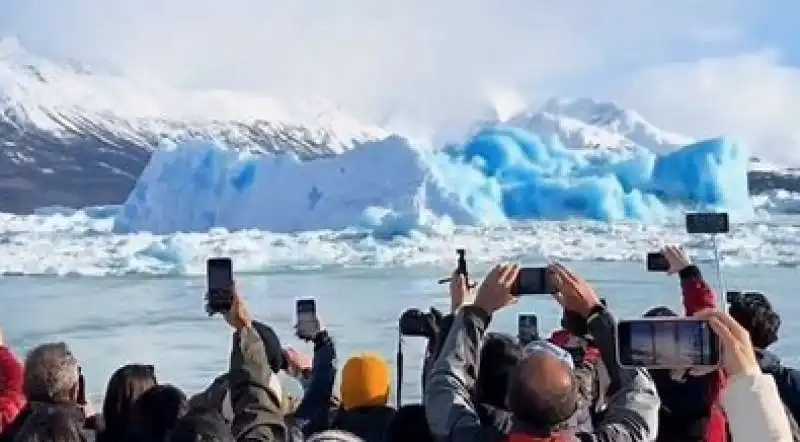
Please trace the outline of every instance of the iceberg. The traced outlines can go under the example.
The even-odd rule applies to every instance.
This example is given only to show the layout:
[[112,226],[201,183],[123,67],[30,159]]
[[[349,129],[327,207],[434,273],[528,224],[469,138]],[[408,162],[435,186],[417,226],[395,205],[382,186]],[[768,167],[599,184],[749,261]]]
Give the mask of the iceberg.
[[405,137],[393,136],[363,144],[353,150],[334,156],[305,162],[290,153],[275,155],[255,155],[236,151],[218,143],[202,140],[162,144],[153,156],[115,218],[114,230],[121,233],[146,231],[159,234],[206,231],[215,227],[233,230],[255,229],[283,233],[354,228],[378,229],[396,235],[442,218],[444,225],[502,225],[512,221],[586,219],[607,221],[632,220],[659,222],[681,209],[718,210],[748,214],[752,212],[746,181],[747,153],[737,144],[723,137],[699,142],[660,157],[644,148],[599,155],[592,152],[566,149],[557,138],[543,140],[535,134],[514,126],[498,125],[482,129],[463,144],[432,151],[415,148]]

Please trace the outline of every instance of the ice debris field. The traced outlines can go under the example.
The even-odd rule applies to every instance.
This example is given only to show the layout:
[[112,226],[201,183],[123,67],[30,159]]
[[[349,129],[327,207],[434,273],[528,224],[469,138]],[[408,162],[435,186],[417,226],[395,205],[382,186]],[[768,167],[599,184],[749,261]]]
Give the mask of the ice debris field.
[[586,219],[604,221],[632,220],[657,223],[682,210],[724,210],[745,216],[753,210],[747,187],[747,154],[740,145],[723,138],[698,142],[660,156],[642,148],[601,154],[589,150],[567,150],[557,138],[545,140],[518,127],[499,125],[481,130],[461,145],[435,150],[419,149],[398,135],[366,144],[334,157],[302,162],[291,154],[271,156],[245,154],[208,141],[193,141],[178,145],[166,144],[156,151],[114,221],[114,231],[119,233],[146,232],[165,234],[176,232],[202,232],[218,226],[231,230],[254,229],[279,233],[341,229],[357,226],[385,229],[398,234],[435,219],[458,225],[502,225],[513,221]]

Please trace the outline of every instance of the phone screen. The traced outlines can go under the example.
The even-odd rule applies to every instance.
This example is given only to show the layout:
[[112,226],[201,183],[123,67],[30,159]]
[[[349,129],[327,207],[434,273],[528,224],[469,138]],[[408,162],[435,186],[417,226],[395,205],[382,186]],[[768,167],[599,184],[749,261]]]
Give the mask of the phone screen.
[[625,367],[663,368],[667,369],[717,366],[720,361],[719,343],[708,322],[704,320],[681,318],[646,318],[648,319],[626,320],[618,322],[618,356],[620,364]]
[[230,290],[233,283],[233,277],[232,262],[230,258],[210,258],[207,262],[207,283],[209,292],[224,290]]
[[730,229],[728,213],[688,213],[686,216],[686,231],[690,234],[707,234],[728,233]]
[[537,316],[533,314],[520,314],[518,317],[518,337],[521,344],[526,345],[531,342],[539,340],[538,321]]
[[670,265],[666,258],[663,254],[659,252],[653,253],[648,253],[646,263],[647,271],[652,272],[668,272]]
[[314,299],[303,299],[297,301],[296,308],[298,325],[316,320],[316,305]]
[[512,294],[517,296],[524,295],[546,294],[550,294],[552,291],[547,272],[547,268],[521,268],[517,280],[512,288]]

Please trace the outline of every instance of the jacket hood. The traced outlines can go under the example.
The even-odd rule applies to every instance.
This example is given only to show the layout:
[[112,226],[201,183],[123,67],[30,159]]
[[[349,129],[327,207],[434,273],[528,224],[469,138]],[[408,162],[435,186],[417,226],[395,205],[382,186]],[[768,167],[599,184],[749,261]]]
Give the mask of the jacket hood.
[[768,350],[764,349],[755,349],[756,357],[762,372],[767,373],[773,373],[777,371],[781,368],[782,364],[780,358],[775,354]]

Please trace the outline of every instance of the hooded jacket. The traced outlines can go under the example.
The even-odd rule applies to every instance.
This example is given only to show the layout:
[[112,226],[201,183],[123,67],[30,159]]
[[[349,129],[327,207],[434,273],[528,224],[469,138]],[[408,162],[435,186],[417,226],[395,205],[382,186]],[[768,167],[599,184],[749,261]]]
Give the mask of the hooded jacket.
[[[490,442],[504,440],[528,439],[516,434],[508,436],[494,428],[483,426],[473,401],[471,391],[474,387],[477,368],[480,362],[480,346],[491,317],[479,308],[470,306],[463,308],[456,318],[439,356],[433,365],[424,397],[426,414],[433,436],[438,439],[456,442]],[[642,370],[621,370],[614,375],[620,379],[620,388],[610,397],[604,419],[591,433],[567,434],[558,437],[570,442],[585,441],[643,442],[654,440],[657,429],[657,416],[660,403],[655,387],[646,372]],[[614,358],[614,318],[604,310],[593,315],[587,322],[604,358]]]
[[[692,265],[680,271],[679,275],[681,284],[683,303],[686,316],[691,316],[704,309],[717,309],[717,303],[716,296],[713,290],[704,280],[697,266]],[[721,404],[721,397],[722,391],[725,387],[725,376],[721,370],[717,370],[707,377],[707,390],[703,394],[708,395],[710,406],[709,415],[705,432],[705,442],[727,442],[727,420]]]
[[23,366],[8,346],[0,346],[0,433],[15,419],[25,406],[26,402],[23,390],[23,378],[24,370]]

